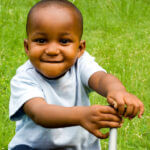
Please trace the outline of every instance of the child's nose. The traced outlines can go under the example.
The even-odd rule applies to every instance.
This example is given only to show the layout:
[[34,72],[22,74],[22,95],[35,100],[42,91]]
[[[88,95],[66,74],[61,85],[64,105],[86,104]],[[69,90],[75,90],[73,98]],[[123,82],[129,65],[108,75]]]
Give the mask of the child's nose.
[[48,45],[45,51],[47,55],[49,55],[53,56],[58,55],[60,51],[59,50],[58,45],[54,43],[52,43]]

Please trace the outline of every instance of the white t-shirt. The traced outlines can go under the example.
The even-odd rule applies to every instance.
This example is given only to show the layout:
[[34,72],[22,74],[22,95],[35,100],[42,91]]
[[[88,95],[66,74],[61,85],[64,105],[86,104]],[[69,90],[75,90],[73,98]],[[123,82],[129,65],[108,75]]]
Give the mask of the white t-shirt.
[[10,150],[17,145],[24,144],[30,146],[39,150],[57,149],[66,150],[99,150],[100,148],[99,139],[98,139],[83,128],[79,126],[51,129],[45,128],[41,126],[34,123],[24,112],[22,108],[23,104],[32,98],[36,97],[40,97],[45,99],[48,104],[53,104],[61,106],[69,107],[76,106],[89,106],[90,104],[88,95],[91,90],[88,86],[88,81],[90,77],[94,72],[101,71],[105,71],[95,62],[93,57],[86,52],[84,52],[83,56],[80,57],[74,66],[72,66],[68,72],[60,78],[56,80],[49,80],[40,75],[35,69],[29,60],[23,65],[18,69],[16,74],[11,81],[11,93],[9,109],[10,113],[9,115],[11,120],[16,121],[16,133],[9,145],[9,150]]

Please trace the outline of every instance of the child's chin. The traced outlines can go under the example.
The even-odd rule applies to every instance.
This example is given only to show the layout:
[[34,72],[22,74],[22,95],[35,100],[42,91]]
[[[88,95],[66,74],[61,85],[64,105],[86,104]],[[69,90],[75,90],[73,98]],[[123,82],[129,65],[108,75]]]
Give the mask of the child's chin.
[[65,75],[65,73],[61,74],[44,74],[39,72],[41,75],[47,79],[52,80],[58,79]]

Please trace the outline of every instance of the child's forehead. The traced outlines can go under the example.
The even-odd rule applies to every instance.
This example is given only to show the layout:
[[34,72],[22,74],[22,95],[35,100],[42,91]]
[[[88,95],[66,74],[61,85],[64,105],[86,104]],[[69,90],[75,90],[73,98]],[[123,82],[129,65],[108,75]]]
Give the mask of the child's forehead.
[[43,27],[47,25],[51,25],[52,24],[57,26],[61,25],[60,26],[64,25],[64,26],[68,25],[73,26],[75,27],[73,29],[77,28],[78,24],[78,19],[77,21],[78,17],[77,16],[71,9],[67,8],[61,8],[52,6],[50,7],[40,8],[34,11],[32,14],[30,22],[30,28],[32,31],[32,28],[36,26],[37,28],[37,26],[42,24]]
[[[78,14],[72,9],[68,7],[63,7],[52,5],[53,6],[49,6],[35,9],[32,13],[31,22],[32,20],[36,15],[36,17],[40,16],[38,17],[42,16],[43,18],[43,16],[48,18],[51,17],[52,17],[52,14],[57,20],[57,17],[64,15],[67,17],[69,16],[70,17],[73,19],[77,18],[78,16]],[[66,19],[65,17],[64,19]]]
[[37,6],[32,8],[29,13],[28,15],[26,28],[27,32],[28,35],[34,26],[40,24],[42,22],[50,23],[53,22],[57,23],[61,23],[61,20],[64,23],[72,23],[69,25],[76,26],[77,29],[79,33],[80,38],[81,38],[83,29],[83,24],[82,15],[78,10],[73,7],[65,6],[55,4],[51,5],[45,5],[41,7]]

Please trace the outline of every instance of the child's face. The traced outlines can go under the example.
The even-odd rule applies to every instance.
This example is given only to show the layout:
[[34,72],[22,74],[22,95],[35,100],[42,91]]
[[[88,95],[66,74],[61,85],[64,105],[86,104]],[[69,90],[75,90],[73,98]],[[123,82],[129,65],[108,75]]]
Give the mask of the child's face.
[[28,39],[24,41],[25,50],[31,62],[38,71],[45,76],[49,78],[56,78],[62,75],[70,69],[70,68],[83,53],[85,48],[85,41],[80,41],[80,33],[79,28],[77,22],[78,21],[76,15],[68,8],[62,8],[54,7],[50,6],[52,7],[41,8],[34,12],[33,11],[32,20],[29,28]]

